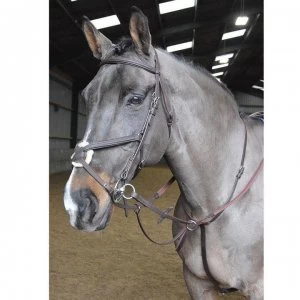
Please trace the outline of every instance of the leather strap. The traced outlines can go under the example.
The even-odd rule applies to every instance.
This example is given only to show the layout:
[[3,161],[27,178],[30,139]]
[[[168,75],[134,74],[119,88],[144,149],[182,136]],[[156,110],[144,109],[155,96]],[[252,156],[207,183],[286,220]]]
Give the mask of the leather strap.
[[138,211],[135,211],[137,219],[139,225],[141,230],[147,239],[154,243],[154,244],[161,245],[168,245],[173,243],[178,239],[185,235],[185,228],[181,229],[177,235],[170,240],[168,241],[158,242],[154,240],[148,235],[143,226],[139,215],[140,211],[141,210],[136,210]]
[[115,147],[113,146],[118,146],[129,143],[134,142],[140,142],[141,138],[141,135],[139,134],[135,134],[133,135],[117,138],[111,139],[90,144],[81,148],[83,151],[92,150],[96,150],[101,149]]
[[113,194],[114,190],[111,186],[100,177],[95,170],[88,165],[85,161],[85,160],[82,159],[78,161],[82,164],[82,165],[85,170],[102,186],[107,190],[109,194]]
[[175,181],[176,180],[174,176],[172,176],[156,193],[155,192],[152,198],[154,200],[156,200],[160,198],[168,189]]
[[133,198],[138,201],[138,203],[145,207],[149,208],[163,219],[167,219],[178,222],[188,225],[189,224],[191,224],[190,220],[187,221],[187,220],[175,217],[175,216],[170,215],[164,211],[161,210],[152,203],[151,201],[147,200],[143,197],[135,192],[132,193],[132,198]]
[[[165,88],[163,85],[163,83],[160,76],[156,75],[156,86],[160,91],[160,93],[156,92],[156,95],[161,95],[162,103],[166,116],[168,129],[169,131],[169,138],[171,134],[171,126],[173,122],[173,117],[171,111],[171,110],[168,106],[168,101],[166,101]],[[159,74],[160,74],[160,65],[157,53],[155,50],[155,60],[156,66],[155,66]]]
[[159,70],[157,70],[151,66],[128,59],[122,58],[123,57],[120,57],[116,58],[112,58],[105,60],[104,60],[100,63],[100,67],[106,64],[122,64],[140,68],[145,70],[153,74],[158,74]]
[[232,205],[243,197],[250,188],[255,181],[257,177],[262,169],[264,163],[264,159],[263,158],[252,176],[246,185],[241,191],[238,195],[228,202],[221,206],[216,209],[212,214],[198,222],[197,223],[199,226],[203,224],[204,225],[208,225],[213,222],[216,218],[220,216],[220,214],[224,212],[228,207]]
[[[188,231],[193,231],[202,226],[206,226],[213,222],[223,211],[234,203],[241,199],[250,188],[255,181],[258,175],[262,168],[263,164],[263,159],[259,165],[255,172],[247,184],[239,194],[229,202],[217,208],[213,213],[206,217],[200,220],[196,221],[185,211],[189,219],[189,220],[178,218],[174,216],[170,215],[166,212],[161,210],[153,204],[151,200],[147,200],[137,193],[133,192],[131,196],[139,203],[134,205],[128,205],[127,208],[139,213],[142,207],[146,207],[150,209],[155,213],[160,216],[161,219],[168,219],[172,221],[178,222],[186,226],[179,232],[183,234],[178,235],[173,239],[174,241],[180,238],[177,245],[178,252],[182,246],[182,242],[185,238]],[[148,238],[149,236],[146,232],[140,221],[139,223],[142,231]],[[125,206],[119,203],[115,203],[115,205],[123,209]]]
[[141,137],[139,142],[141,142],[139,144],[132,155],[130,156],[124,169],[121,175],[121,178],[125,181],[127,178],[129,172],[136,157],[140,150],[144,140],[147,132],[150,126],[151,122],[152,119],[155,114],[155,111],[157,108],[158,103],[156,98],[153,98],[150,104],[150,108],[149,108],[147,116],[141,131],[140,134]]
[[206,246],[206,238],[205,225],[201,224],[203,225],[200,225],[201,233],[201,253],[203,265],[205,272],[208,277],[214,284],[217,288],[220,293],[224,294],[238,291],[238,289],[230,287],[231,288],[221,287],[220,288],[220,283],[212,274],[209,268],[207,259]]

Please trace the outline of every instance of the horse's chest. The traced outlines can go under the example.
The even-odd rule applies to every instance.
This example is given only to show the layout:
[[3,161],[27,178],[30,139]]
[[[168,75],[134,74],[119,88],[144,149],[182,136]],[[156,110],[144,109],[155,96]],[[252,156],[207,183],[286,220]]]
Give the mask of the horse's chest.
[[[219,241],[214,237],[212,233],[207,230],[207,236],[206,247],[207,259],[210,270],[214,277],[220,282],[226,284],[234,283],[237,279],[234,274],[234,267],[231,260],[232,254],[230,249],[224,249]],[[203,264],[201,252],[201,238],[200,229],[189,233],[183,246],[180,253],[179,253],[184,262],[186,266],[192,273],[198,277],[203,278],[207,278],[207,275],[204,269]]]

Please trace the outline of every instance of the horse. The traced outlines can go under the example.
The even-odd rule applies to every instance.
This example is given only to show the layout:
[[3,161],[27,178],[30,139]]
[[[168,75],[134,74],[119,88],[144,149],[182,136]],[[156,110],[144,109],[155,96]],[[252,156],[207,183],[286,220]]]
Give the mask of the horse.
[[[153,47],[147,18],[139,8],[133,6],[129,25],[130,37],[124,38],[115,44],[94,27],[87,17],[83,17],[82,30],[94,57],[101,62],[98,72],[82,93],[88,112],[88,119],[85,134],[76,147],[72,159],[73,169],[65,187],[64,204],[73,227],[88,232],[104,229],[109,223],[114,204],[126,208],[125,204],[121,205],[120,198],[125,197],[124,188],[131,188],[135,199],[140,199],[130,182],[142,167],[154,165],[164,158],[177,181],[180,191],[173,215],[163,214],[173,221],[172,230],[177,251],[183,263],[183,274],[191,299],[216,299],[218,285],[231,287],[251,299],[263,299],[263,170],[257,171],[263,156],[263,123],[248,116],[240,116],[233,94],[226,87],[203,68],[192,65],[163,50]],[[214,221],[205,223],[206,234],[194,220],[200,220],[209,215],[219,207],[228,203],[239,194],[239,201],[214,215]],[[176,239],[185,228],[190,229],[183,239]],[[175,220],[188,220],[190,215],[193,223]],[[257,176],[252,181],[254,172]]]

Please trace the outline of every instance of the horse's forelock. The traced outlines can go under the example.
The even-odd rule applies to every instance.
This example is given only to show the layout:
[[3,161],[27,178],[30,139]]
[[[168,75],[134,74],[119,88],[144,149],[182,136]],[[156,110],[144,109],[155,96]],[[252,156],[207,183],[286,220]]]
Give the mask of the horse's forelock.
[[133,45],[134,45],[132,39],[128,37],[122,37],[115,46],[115,53],[113,53],[117,55],[121,55],[128,49],[132,49]]

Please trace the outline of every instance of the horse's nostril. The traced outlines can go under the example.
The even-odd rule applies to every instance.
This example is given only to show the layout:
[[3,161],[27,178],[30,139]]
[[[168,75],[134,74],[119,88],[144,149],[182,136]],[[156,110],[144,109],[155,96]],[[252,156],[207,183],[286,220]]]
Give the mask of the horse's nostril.
[[90,211],[91,214],[95,214],[98,208],[98,204],[99,205],[96,197],[91,191],[87,189],[82,189],[84,190],[78,190],[72,193],[72,195],[71,195],[75,203],[77,204],[79,213],[82,214],[86,212],[86,211]]
[[89,205],[90,201],[88,198],[84,198],[79,201],[78,202],[78,207],[79,213],[83,213]]

